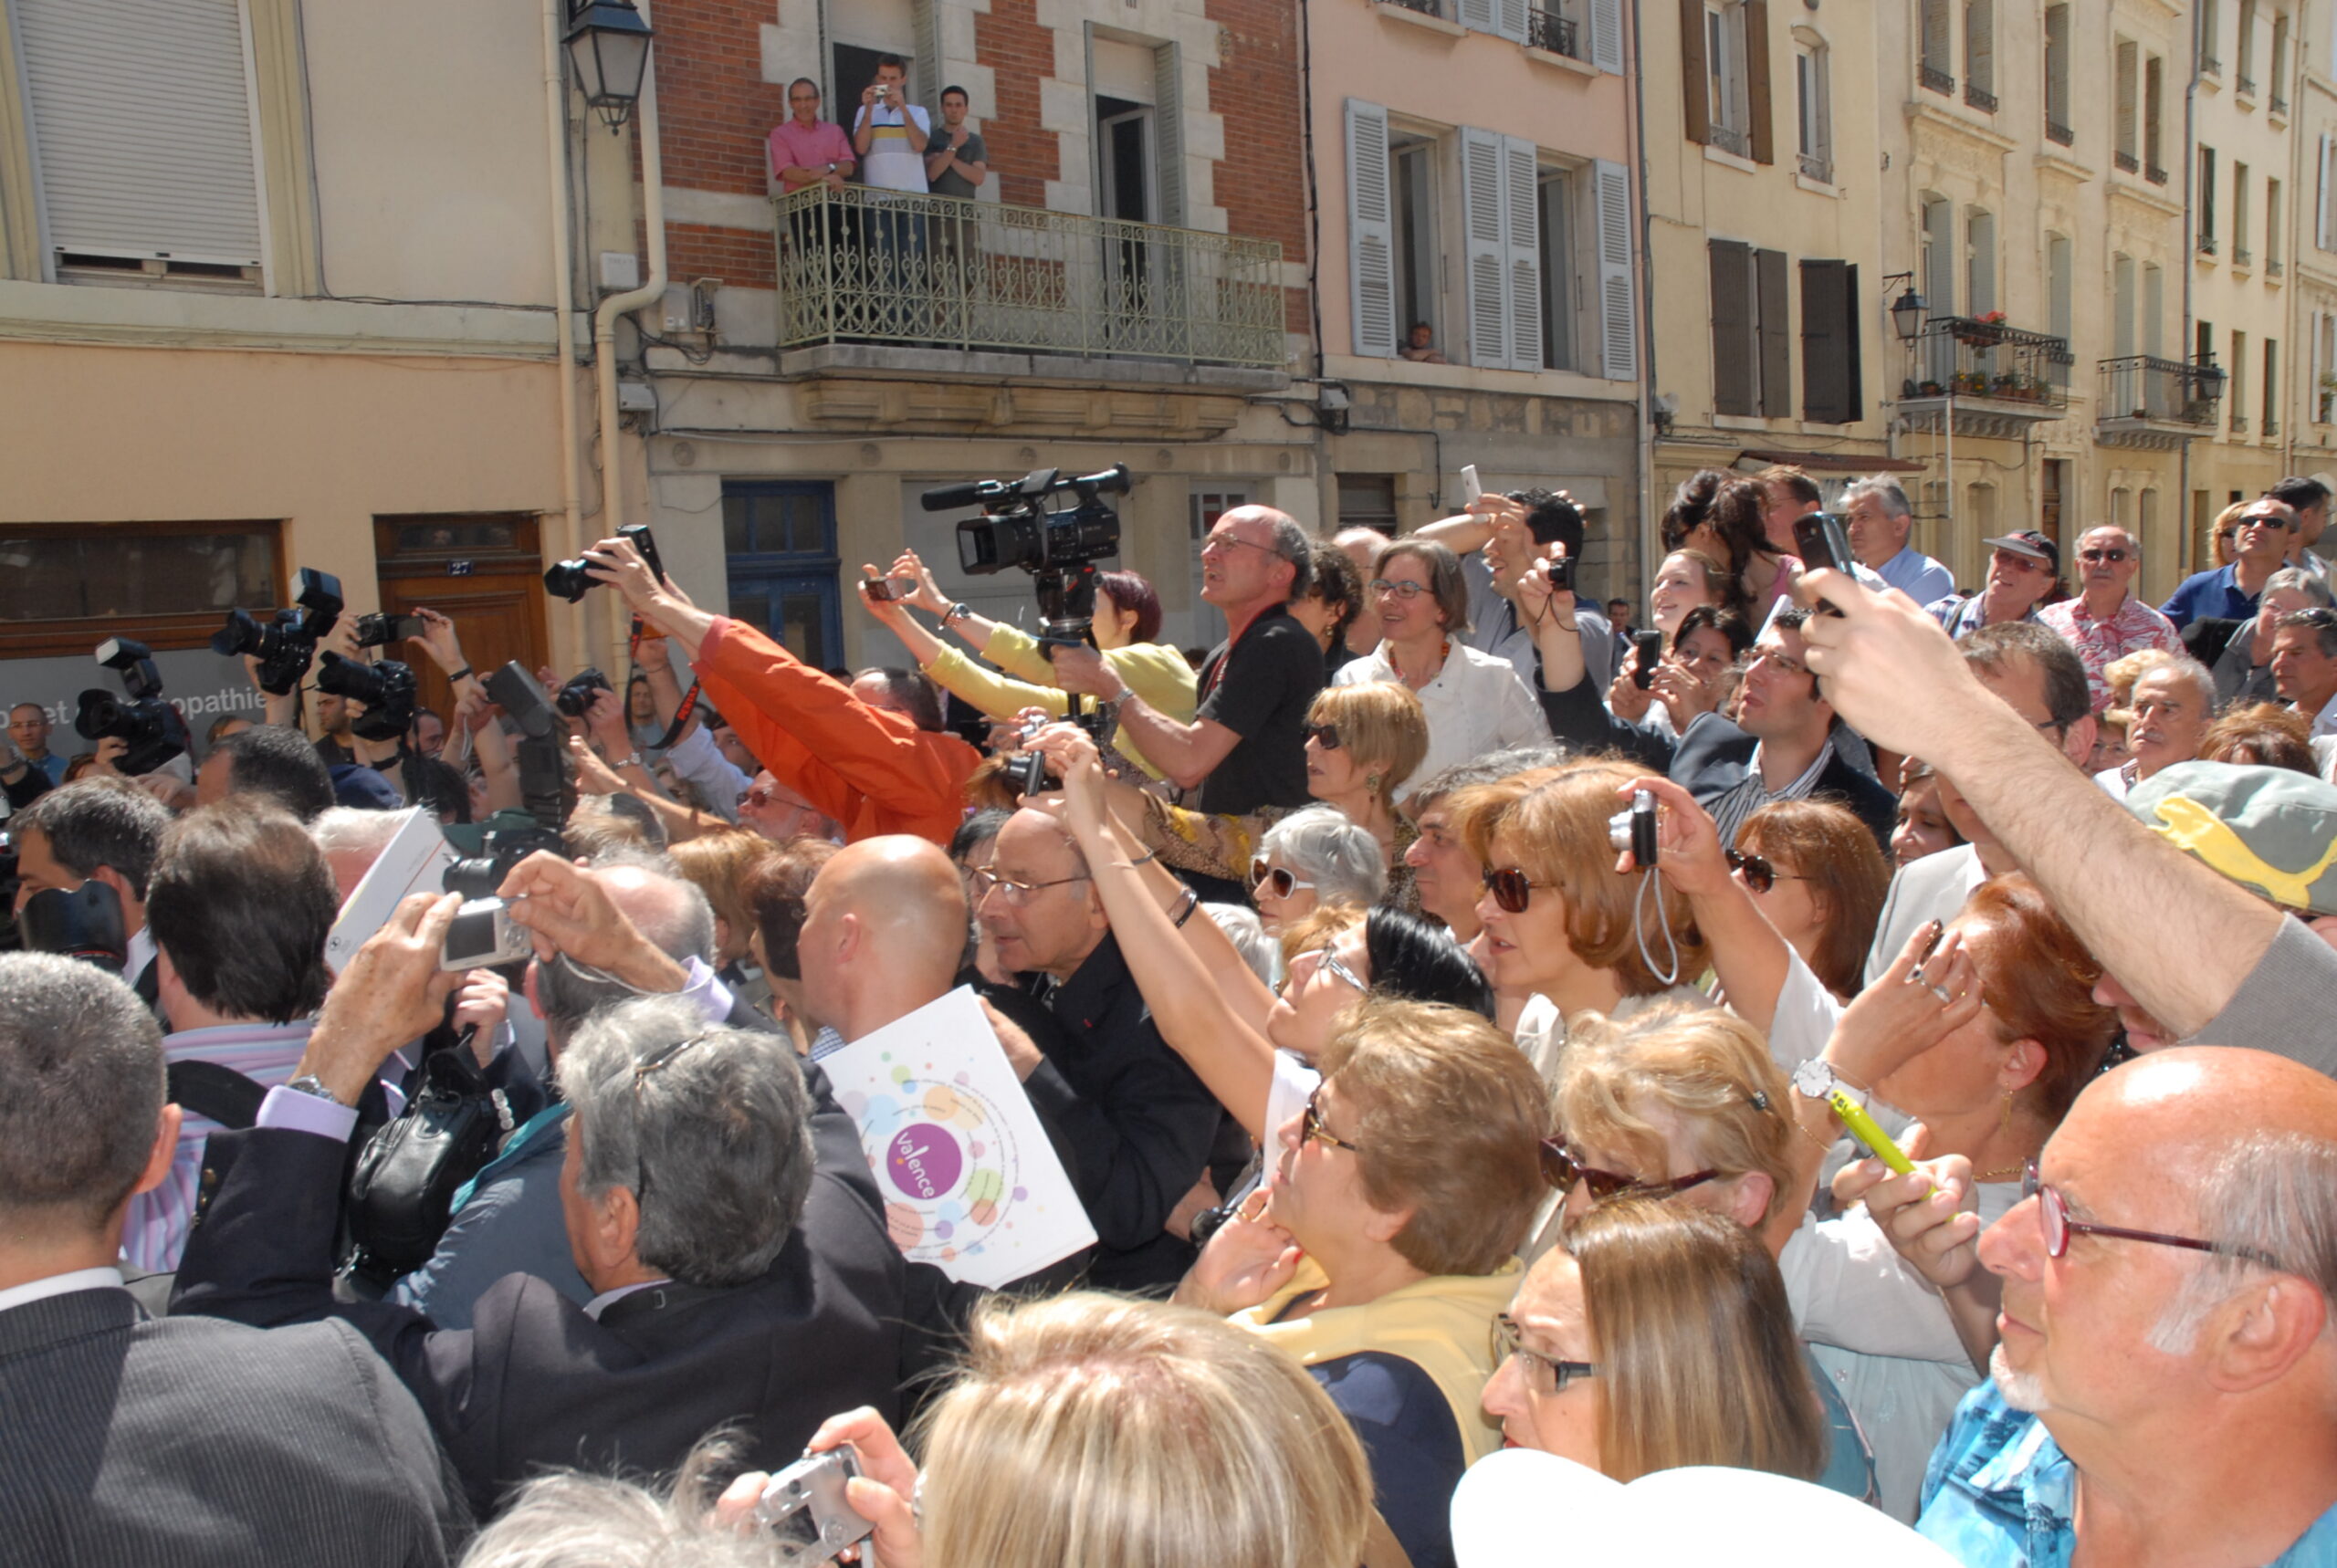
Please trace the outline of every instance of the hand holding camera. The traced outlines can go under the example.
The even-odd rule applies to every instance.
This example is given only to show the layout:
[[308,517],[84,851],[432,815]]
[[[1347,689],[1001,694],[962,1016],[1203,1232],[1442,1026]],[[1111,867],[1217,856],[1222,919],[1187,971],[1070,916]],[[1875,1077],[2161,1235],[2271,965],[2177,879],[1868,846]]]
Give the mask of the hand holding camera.
[[805,1459],[776,1474],[750,1471],[737,1478],[716,1502],[717,1520],[734,1527],[755,1528],[778,1536],[785,1562],[808,1565],[835,1558],[857,1560],[863,1541],[873,1546],[886,1568],[923,1568],[923,1548],[912,1502],[917,1491],[918,1471],[888,1425],[874,1409],[863,1407],[831,1417],[812,1436]]
[[[1635,779],[1617,791],[1627,808],[1609,821],[1610,841],[1619,851],[1616,869],[1621,873],[1659,864],[1671,887],[1694,899],[1725,892],[1731,886],[1730,869],[1713,820],[1686,789],[1666,779],[1650,776]],[[1635,867],[1640,834],[1651,835],[1647,862]]]
[[941,592],[932,573],[916,551],[905,549],[895,559],[887,572],[890,578],[908,581],[913,591],[904,602],[936,615],[946,614],[952,601]]
[[530,933],[535,957],[548,963],[558,955],[601,971],[640,991],[662,993],[679,990],[687,979],[683,967],[646,940],[609,898],[593,873],[546,850],[528,855],[506,877],[495,892],[509,908],[511,919]]
[[421,893],[404,898],[381,929],[361,947],[330,989],[296,1075],[316,1075],[341,1104],[353,1106],[389,1054],[438,1025],[459,977],[440,971],[440,959],[448,929],[463,902],[458,894]]

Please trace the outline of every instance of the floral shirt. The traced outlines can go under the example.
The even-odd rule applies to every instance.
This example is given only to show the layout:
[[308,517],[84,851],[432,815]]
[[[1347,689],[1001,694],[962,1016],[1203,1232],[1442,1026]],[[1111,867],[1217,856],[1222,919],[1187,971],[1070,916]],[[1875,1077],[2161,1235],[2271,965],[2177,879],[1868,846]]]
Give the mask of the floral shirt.
[[2129,593],[2115,614],[2106,620],[2094,616],[2080,595],[2044,607],[2038,612],[2038,621],[2074,646],[2086,670],[2094,714],[2108,707],[2112,694],[2104,674],[2108,664],[2131,653],[2154,647],[2182,654],[2184,647],[2175,625],[2165,615]]

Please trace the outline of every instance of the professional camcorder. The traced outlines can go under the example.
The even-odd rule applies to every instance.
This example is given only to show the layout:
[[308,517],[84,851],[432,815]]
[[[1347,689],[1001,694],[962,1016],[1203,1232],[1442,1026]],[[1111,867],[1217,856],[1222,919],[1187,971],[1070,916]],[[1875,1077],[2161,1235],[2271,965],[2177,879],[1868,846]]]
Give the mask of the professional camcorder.
[[[581,602],[589,592],[603,584],[589,574],[594,563],[581,558],[555,563],[542,574],[547,592],[571,603]],[[634,544],[659,582],[665,580],[665,575],[649,527],[644,523],[620,527],[618,535]]]
[[340,580],[331,574],[303,568],[298,574],[299,588],[295,607],[278,611],[265,622],[241,607],[229,611],[225,626],[210,639],[212,650],[224,656],[255,655],[259,661],[257,679],[262,690],[279,696],[290,693],[309,668],[319,641],[330,631],[344,607]]
[[94,655],[101,665],[121,672],[128,701],[99,688],[80,692],[75,729],[85,739],[120,738],[129,747],[117,765],[125,775],[148,774],[190,748],[190,731],[177,709],[162,699],[162,682],[149,646],[128,639],[115,637],[99,645]]
[[[1095,561],[1117,556],[1121,533],[1117,514],[1101,497],[1128,493],[1131,476],[1124,464],[1107,471],[1065,479],[1057,469],[1037,469],[1020,480],[989,480],[926,490],[921,504],[929,513],[980,505],[985,515],[956,525],[961,570],[980,576],[1016,567],[1032,575],[1046,625],[1042,641],[1068,643],[1091,642]],[[1067,493],[1074,504],[1050,511],[1043,509],[1048,498]]]
[[411,668],[402,662],[386,660],[372,664],[347,660],[329,651],[322,655],[316,682],[318,691],[362,703],[365,710],[351,721],[351,732],[368,741],[399,740],[413,726],[416,709],[416,682]]

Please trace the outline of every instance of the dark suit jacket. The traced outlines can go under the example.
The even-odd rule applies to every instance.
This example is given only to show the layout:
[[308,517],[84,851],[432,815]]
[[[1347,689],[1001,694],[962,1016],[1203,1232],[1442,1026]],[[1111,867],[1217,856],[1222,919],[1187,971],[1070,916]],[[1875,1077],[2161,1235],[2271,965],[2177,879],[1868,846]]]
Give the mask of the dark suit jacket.
[[966,1297],[932,1270],[911,1270],[892,1244],[856,1131],[812,1068],[816,1175],[802,1217],[760,1280],[720,1290],[676,1282],[639,1291],[608,1306],[598,1322],[540,1279],[508,1275],[478,1300],[470,1330],[440,1330],[418,1311],[385,1302],[337,1302],[331,1296],[331,1256],[343,1146],[309,1134],[265,1128],[232,1134],[227,1172],[183,1260],[173,1312],[211,1313],[265,1327],[340,1315],[361,1330],[414,1392],[482,1513],[540,1467],[570,1465],[602,1473],[670,1471],[709,1430],[736,1427],[750,1467],[777,1469],[792,1460],[825,1417],[864,1404],[896,1418],[901,1381],[929,1365],[935,1345],[915,1324],[947,1331],[938,1299]]
[[0,1563],[99,1568],[237,1568],[261,1563],[404,1567],[448,1563],[468,1531],[467,1516],[416,1403],[349,1325],[332,1322],[267,1333],[209,1319],[151,1319],[127,1291],[100,1289],[52,1296],[0,1313]]
[[[1612,748],[1668,777],[1708,808],[1747,778],[1757,739],[1717,714],[1700,715],[1677,739],[1614,717],[1587,679],[1567,693],[1543,693],[1540,697],[1556,738],[1579,748]],[[1875,779],[1847,764],[1837,752],[1821,771],[1808,799],[1832,800],[1851,810],[1871,831],[1887,856],[1895,819],[1896,799]]]

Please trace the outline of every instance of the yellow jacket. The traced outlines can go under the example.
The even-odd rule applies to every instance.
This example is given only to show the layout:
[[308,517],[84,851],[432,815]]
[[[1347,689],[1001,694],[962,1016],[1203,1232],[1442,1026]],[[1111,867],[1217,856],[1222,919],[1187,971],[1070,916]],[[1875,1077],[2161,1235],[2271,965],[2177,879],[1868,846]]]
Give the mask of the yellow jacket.
[[[1032,706],[1059,716],[1067,712],[1067,694],[1053,683],[1053,666],[1036,638],[1017,629],[999,623],[982,652],[998,669],[987,668],[956,647],[946,647],[925,670],[939,685],[994,718],[1005,718]],[[1191,723],[1197,705],[1195,673],[1178,650],[1161,643],[1145,643],[1103,652],[1106,667],[1157,712],[1183,723]],[[1142,755],[1124,726],[1116,734],[1114,746],[1153,778],[1162,777],[1158,768]]]

